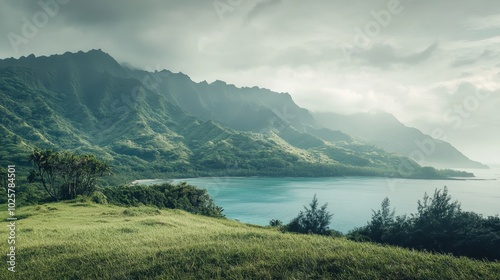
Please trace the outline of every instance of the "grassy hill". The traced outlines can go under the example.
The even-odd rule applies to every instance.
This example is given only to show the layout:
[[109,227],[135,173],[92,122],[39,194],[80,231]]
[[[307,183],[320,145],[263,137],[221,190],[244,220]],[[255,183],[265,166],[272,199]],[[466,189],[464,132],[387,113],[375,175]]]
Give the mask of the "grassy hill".
[[[15,274],[8,272],[3,258],[4,268],[0,270],[0,279],[203,279],[329,279],[499,279],[500,263],[490,263],[455,257],[418,252],[392,247],[352,242],[345,239],[308,235],[284,234],[274,229],[257,227],[232,221],[194,215],[178,210],[160,210],[146,207],[132,208],[76,202],[65,202],[18,208],[17,235],[16,244],[18,261]],[[8,236],[6,224],[0,228],[0,236]],[[2,212],[0,218],[5,221],[6,213]]]

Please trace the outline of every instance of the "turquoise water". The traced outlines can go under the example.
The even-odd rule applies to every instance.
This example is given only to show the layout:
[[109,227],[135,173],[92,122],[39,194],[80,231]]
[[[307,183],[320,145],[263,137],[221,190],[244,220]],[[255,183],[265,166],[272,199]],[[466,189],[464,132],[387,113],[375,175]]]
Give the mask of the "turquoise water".
[[328,210],[334,214],[330,228],[346,232],[356,227],[365,225],[367,221],[371,219],[372,209],[378,210],[384,197],[388,197],[391,202],[391,207],[396,207],[396,215],[407,214],[416,212],[418,199],[422,199],[425,192],[432,194],[436,188],[447,186],[452,198],[460,201],[463,210],[472,211],[486,215],[493,215],[500,214],[500,170],[474,170],[477,178],[486,180],[469,180],[463,181],[445,180],[408,180],[365,177],[319,178],[197,178],[177,180],[175,182],[184,181],[202,188],[206,188],[217,204],[225,208],[224,212],[228,218],[259,225],[267,225],[270,219],[279,219],[286,223],[290,221],[304,206],[309,204],[316,193],[320,204],[328,203]]

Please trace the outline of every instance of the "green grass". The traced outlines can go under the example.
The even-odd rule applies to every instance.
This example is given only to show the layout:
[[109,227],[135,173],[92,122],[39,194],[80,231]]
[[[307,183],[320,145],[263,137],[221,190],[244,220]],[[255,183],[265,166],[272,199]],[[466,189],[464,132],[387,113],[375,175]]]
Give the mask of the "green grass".
[[[17,214],[24,218],[17,221],[17,265],[15,274],[8,272],[4,253],[0,279],[216,279],[220,278],[239,279],[500,279],[500,263],[492,263],[412,251],[404,249],[349,241],[345,239],[308,235],[284,234],[274,229],[242,224],[237,222],[194,215],[178,210],[159,210],[147,207],[132,208],[86,203],[56,203],[39,206],[32,206],[19,209]],[[0,229],[0,236],[7,237],[6,222]],[[2,253],[7,251],[6,238],[2,243]],[[3,212],[0,216],[5,222],[6,216]]]

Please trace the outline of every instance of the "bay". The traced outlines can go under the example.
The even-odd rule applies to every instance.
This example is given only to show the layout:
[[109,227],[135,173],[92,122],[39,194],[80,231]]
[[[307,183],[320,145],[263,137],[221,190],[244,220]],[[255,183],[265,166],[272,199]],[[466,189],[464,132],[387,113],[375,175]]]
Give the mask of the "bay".
[[487,170],[467,170],[476,173],[476,178],[469,180],[424,180],[394,179],[370,177],[301,178],[271,178],[249,177],[240,178],[228,177],[175,179],[174,183],[185,182],[206,189],[213,198],[216,204],[222,206],[227,217],[246,223],[261,225],[267,225],[271,219],[279,219],[286,223],[296,216],[303,206],[309,204],[316,193],[320,204],[328,203],[328,211],[334,214],[330,227],[345,233],[354,228],[365,225],[371,218],[372,209],[378,210],[383,199],[387,196],[391,202],[391,208],[395,208],[397,215],[415,213],[417,208],[417,201],[423,198],[424,193],[432,195],[435,189],[442,189],[445,185],[453,199],[460,202],[464,211],[472,211],[486,216],[500,214],[500,169],[491,169]]

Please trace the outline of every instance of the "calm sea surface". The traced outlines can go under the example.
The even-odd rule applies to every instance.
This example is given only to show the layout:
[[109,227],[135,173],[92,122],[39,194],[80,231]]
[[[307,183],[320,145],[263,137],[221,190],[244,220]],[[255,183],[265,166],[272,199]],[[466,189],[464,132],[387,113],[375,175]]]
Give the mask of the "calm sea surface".
[[217,204],[225,208],[224,212],[228,218],[259,225],[267,225],[270,219],[279,219],[286,223],[290,221],[304,206],[309,204],[316,193],[320,204],[328,203],[328,210],[334,214],[330,227],[345,233],[355,227],[362,226],[371,219],[372,209],[378,210],[384,197],[388,197],[391,202],[391,208],[396,208],[396,215],[407,214],[416,212],[417,206],[417,201],[423,197],[425,192],[432,195],[436,188],[442,189],[446,185],[452,198],[460,202],[464,211],[472,211],[485,215],[493,215],[500,214],[500,169],[489,170],[468,170],[476,174],[475,180],[408,180],[365,177],[321,178],[256,178],[252,177],[240,178],[195,178],[178,180],[174,182],[180,182],[184,181],[202,188],[206,188]]

